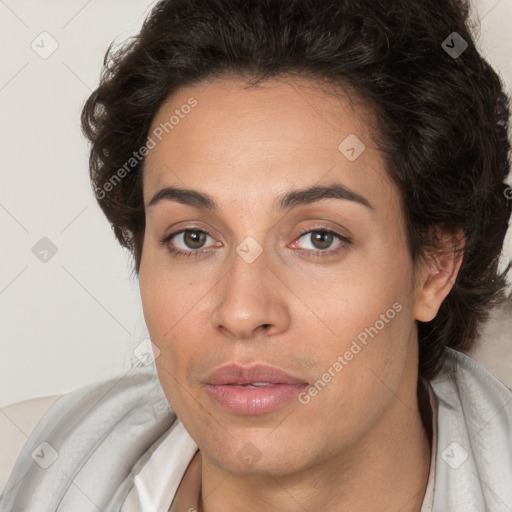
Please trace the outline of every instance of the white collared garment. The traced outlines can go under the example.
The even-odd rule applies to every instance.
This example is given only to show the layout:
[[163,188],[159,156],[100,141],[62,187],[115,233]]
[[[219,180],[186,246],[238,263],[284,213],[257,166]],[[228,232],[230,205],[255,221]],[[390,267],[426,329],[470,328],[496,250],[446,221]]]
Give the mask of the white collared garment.
[[[442,371],[431,383],[434,396],[432,453],[429,478],[421,512],[512,512],[512,392],[475,360],[464,354],[448,349],[447,358]],[[198,447],[178,419],[175,427],[170,431],[134,479],[134,484],[120,512],[167,512],[186,469]]]

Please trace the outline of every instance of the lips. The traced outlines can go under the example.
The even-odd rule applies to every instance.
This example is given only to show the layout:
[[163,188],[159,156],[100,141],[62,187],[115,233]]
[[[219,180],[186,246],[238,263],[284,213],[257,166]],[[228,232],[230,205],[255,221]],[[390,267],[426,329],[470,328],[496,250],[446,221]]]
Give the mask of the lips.
[[308,384],[303,379],[297,378],[276,367],[265,364],[258,364],[248,367],[244,367],[239,365],[231,364],[219,368],[209,375],[205,380],[205,384],[222,385],[251,384],[258,383],[281,384]]
[[240,415],[255,415],[268,413],[282,406],[300,393],[309,384],[302,379],[294,376],[277,367],[264,364],[257,364],[247,367],[232,364],[218,368],[204,380],[209,395],[223,410]]

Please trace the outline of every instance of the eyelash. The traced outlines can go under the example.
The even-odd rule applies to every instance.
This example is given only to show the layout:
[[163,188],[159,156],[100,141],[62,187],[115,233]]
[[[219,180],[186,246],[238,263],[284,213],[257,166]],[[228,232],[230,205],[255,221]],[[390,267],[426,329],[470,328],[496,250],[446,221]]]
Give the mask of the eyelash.
[[[300,252],[305,251],[314,257],[324,258],[336,255],[346,248],[347,245],[351,245],[352,241],[346,237],[335,231],[327,228],[320,228],[322,227],[314,229],[306,229],[299,233],[297,240],[306,234],[311,233],[322,233],[331,234],[340,240],[340,243],[335,250],[297,250]],[[210,236],[206,231],[199,229],[188,228],[170,234],[159,240],[160,244],[165,246],[168,251],[175,257],[196,257],[210,250],[197,250],[183,251],[175,248],[169,245],[170,240],[176,236],[183,233],[190,232],[203,233]]]

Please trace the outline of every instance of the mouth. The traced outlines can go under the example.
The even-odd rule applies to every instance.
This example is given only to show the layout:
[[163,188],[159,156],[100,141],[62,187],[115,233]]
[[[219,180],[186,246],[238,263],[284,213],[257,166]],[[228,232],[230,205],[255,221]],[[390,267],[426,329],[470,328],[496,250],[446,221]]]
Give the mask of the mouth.
[[257,415],[271,412],[281,407],[297,396],[309,384],[303,379],[292,375],[279,368],[264,364],[258,364],[248,367],[232,364],[217,369],[204,380],[207,392],[214,402],[224,410],[237,415]]

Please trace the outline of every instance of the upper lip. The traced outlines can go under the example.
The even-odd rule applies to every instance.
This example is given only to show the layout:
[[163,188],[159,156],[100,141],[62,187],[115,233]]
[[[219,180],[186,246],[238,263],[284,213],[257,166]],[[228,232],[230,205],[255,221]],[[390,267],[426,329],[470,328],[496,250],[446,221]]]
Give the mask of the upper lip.
[[290,384],[306,384],[305,381],[289,374],[280,368],[266,364],[259,363],[249,366],[243,366],[235,364],[230,364],[222,366],[210,373],[204,381],[207,384],[219,385],[259,383]]

